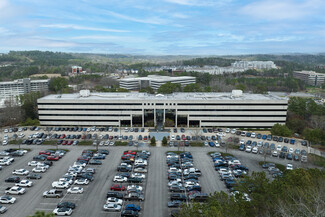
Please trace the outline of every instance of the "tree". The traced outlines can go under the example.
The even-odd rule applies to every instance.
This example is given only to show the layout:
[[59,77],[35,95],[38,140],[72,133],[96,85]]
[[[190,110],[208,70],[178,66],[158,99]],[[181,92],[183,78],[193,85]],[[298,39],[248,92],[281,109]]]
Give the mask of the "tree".
[[148,87],[140,89],[139,93],[140,92],[145,92],[150,94],[154,94],[155,92],[153,88],[149,86]]
[[129,90],[124,88],[118,88],[117,87],[116,92],[129,92]]
[[36,211],[34,215],[30,216],[27,217],[53,217],[56,216],[52,213],[46,213],[43,211]]
[[157,92],[161,94],[170,94],[174,92],[180,92],[181,90],[181,86],[180,84],[176,84],[169,82],[167,82],[167,83],[160,86]]
[[152,146],[156,146],[156,140],[154,136],[151,138],[150,146],[151,145]]
[[288,137],[292,135],[292,133],[290,129],[285,125],[279,124],[278,123],[274,125],[271,130],[272,135],[283,136]]
[[62,90],[68,87],[68,80],[62,77],[58,77],[56,78],[52,78],[50,81],[49,86],[49,90],[54,92],[57,93],[64,91]]
[[201,92],[202,90],[199,84],[195,83],[191,84],[189,84],[185,86],[183,91],[186,92]]
[[167,142],[168,142],[166,137],[163,137],[162,144],[163,146],[167,146]]
[[175,126],[175,122],[172,120],[168,118],[165,118],[165,121],[164,126],[167,127],[174,127]]
[[22,95],[19,96],[19,101],[24,112],[24,120],[26,120],[28,118],[34,119],[38,119],[37,100],[38,99],[44,95],[45,94],[43,94],[39,92],[30,92],[30,93]]
[[1,114],[1,125],[4,126],[12,126],[22,121],[23,115],[23,111],[19,105],[15,102],[13,98],[9,98],[11,99],[5,100],[5,107],[2,109]]

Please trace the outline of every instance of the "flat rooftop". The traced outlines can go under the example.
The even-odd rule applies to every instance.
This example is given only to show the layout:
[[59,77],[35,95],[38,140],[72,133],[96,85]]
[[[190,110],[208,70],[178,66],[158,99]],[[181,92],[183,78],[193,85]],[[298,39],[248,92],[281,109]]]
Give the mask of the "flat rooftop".
[[129,77],[120,79],[120,81],[132,81],[143,80],[147,80],[160,81],[164,82],[165,81],[175,81],[187,79],[196,79],[195,77],[189,76],[182,76],[172,77],[168,76],[152,75],[148,75],[148,77]]
[[236,100],[240,101],[251,100],[260,100],[264,101],[273,100],[287,100],[287,98],[274,95],[270,94],[254,94],[244,93],[240,96],[233,96],[231,92],[225,93],[182,93],[164,94],[166,95],[159,94],[135,93],[92,93],[87,97],[81,97],[79,93],[69,94],[61,94],[49,95],[39,99],[42,100],[80,100],[84,101],[89,100],[98,100],[100,101],[109,99],[114,100],[158,100],[156,101],[163,100],[161,101],[168,100],[177,100],[182,101],[180,100],[199,101],[207,101],[212,100],[210,101],[221,100]]

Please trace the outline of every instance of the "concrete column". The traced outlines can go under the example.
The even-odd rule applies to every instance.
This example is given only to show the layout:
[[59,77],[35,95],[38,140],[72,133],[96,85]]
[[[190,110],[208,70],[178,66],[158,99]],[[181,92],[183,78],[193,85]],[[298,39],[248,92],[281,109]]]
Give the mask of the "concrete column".
[[165,122],[165,109],[163,109],[163,125]]
[[142,109],[142,127],[144,127],[144,109]]
[[156,126],[157,125],[156,120],[156,109],[155,108],[153,109],[154,115],[154,126]]
[[130,122],[132,128],[133,126],[133,115],[131,115],[131,119]]
[[175,109],[175,128],[177,128],[177,109]]
[[189,113],[187,116],[187,128],[189,128]]

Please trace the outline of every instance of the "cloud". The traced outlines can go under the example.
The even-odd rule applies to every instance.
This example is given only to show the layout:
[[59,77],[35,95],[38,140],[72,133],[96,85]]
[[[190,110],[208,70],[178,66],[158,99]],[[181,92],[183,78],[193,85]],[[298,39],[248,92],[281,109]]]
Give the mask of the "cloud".
[[189,6],[209,6],[214,5],[214,2],[212,1],[196,0],[165,0],[165,1],[170,3],[182,5]]
[[240,13],[253,17],[261,19],[272,20],[301,19],[308,15],[313,15],[319,9],[321,5],[325,5],[322,1],[318,0],[310,0],[296,1],[290,0],[286,1],[280,0],[263,0],[261,1],[255,2],[247,5],[240,9]]
[[127,30],[120,30],[116,29],[100,28],[92,27],[82,26],[71,24],[45,24],[40,26],[40,27],[45,28],[50,28],[67,29],[83,30],[90,31],[94,31],[111,32],[130,32]]
[[111,11],[109,11],[105,10],[104,12],[109,15],[111,16],[125,20],[141,23],[150,24],[161,25],[169,23],[167,21],[167,20],[159,18],[160,17],[153,17],[142,19],[130,16],[125,15]]

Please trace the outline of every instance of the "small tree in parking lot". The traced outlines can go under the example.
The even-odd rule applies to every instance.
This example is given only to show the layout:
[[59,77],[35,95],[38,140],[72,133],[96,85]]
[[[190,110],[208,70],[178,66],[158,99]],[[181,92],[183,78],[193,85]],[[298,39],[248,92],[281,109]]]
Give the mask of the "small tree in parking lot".
[[163,146],[167,146],[167,138],[165,137],[163,137],[162,144]]
[[43,211],[36,211],[34,215],[30,216],[27,217],[53,217],[56,216],[52,213],[46,213]]
[[152,146],[156,146],[156,140],[154,136],[151,138],[150,146],[151,145]]

